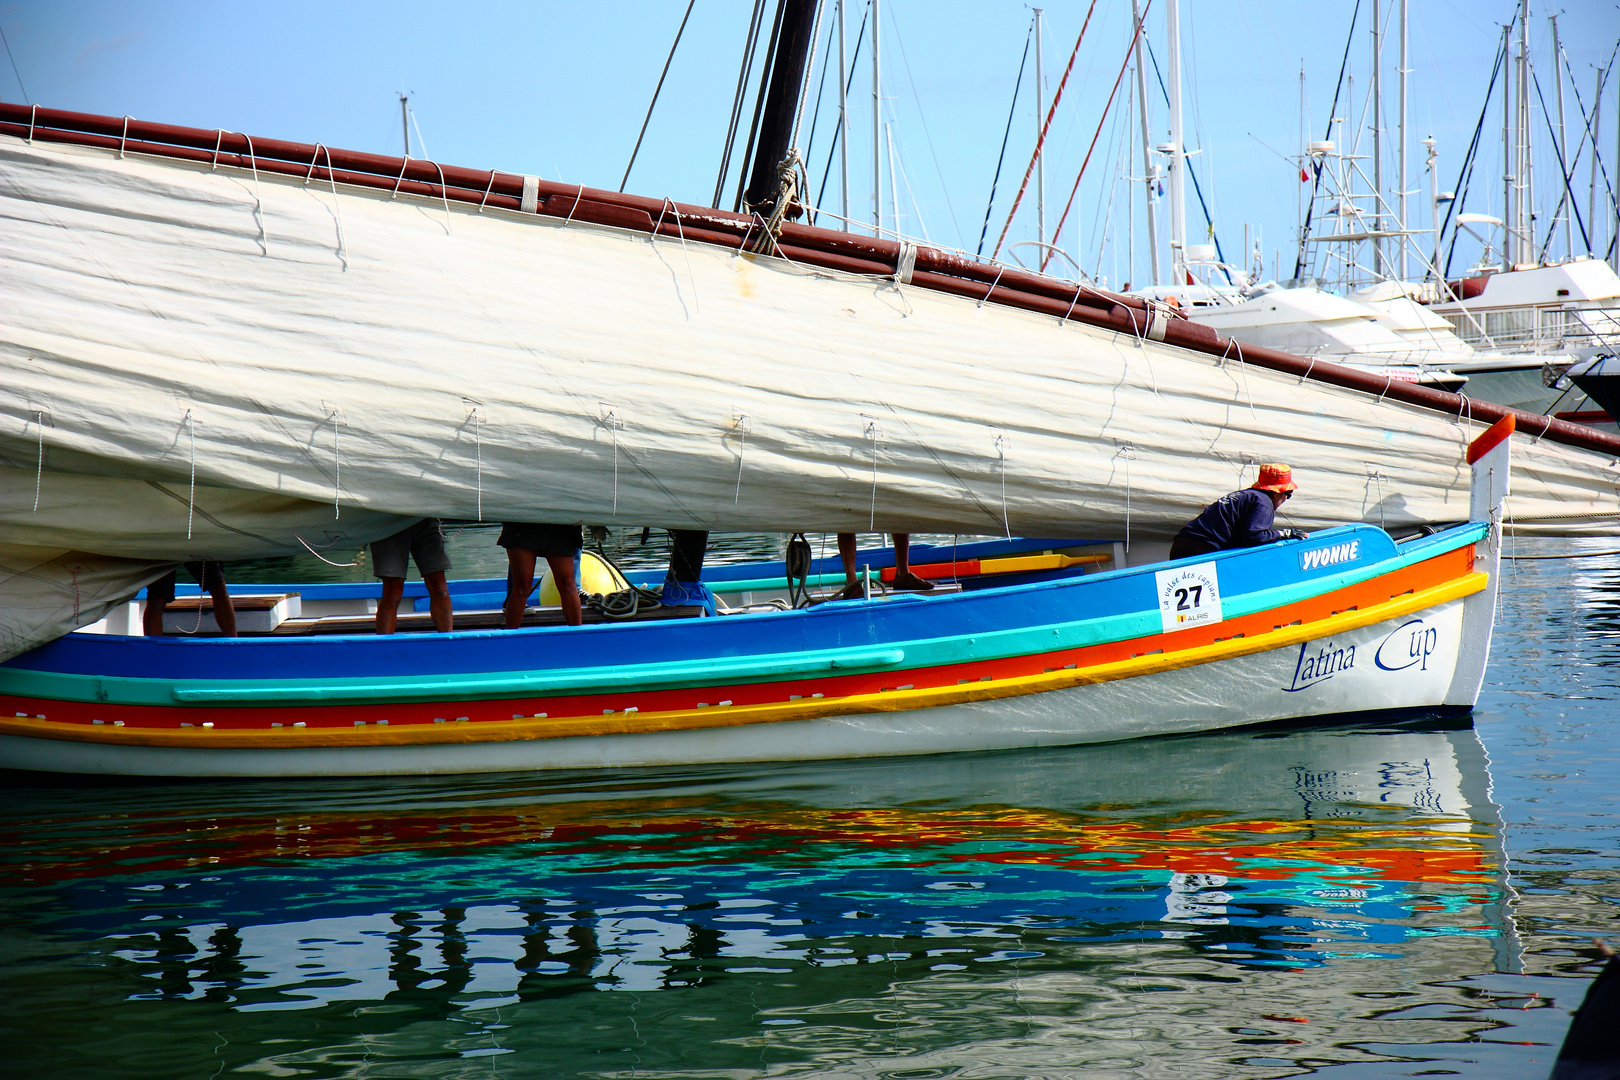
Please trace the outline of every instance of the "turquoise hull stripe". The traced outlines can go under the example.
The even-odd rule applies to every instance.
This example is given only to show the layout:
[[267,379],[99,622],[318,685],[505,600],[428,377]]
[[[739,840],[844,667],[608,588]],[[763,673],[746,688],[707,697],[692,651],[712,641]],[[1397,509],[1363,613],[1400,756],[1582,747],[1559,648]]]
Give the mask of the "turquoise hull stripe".
[[[753,683],[808,676],[918,669],[1043,654],[1158,635],[1163,632],[1160,612],[1155,609],[1057,624],[895,643],[877,648],[807,651],[750,657],[550,670],[402,677],[322,679],[289,684],[286,680],[175,680],[96,676],[0,668],[0,693],[41,699],[143,705],[318,704],[566,695]],[[1429,544],[1381,562],[1311,579],[1223,598],[1223,615],[1230,619],[1279,608],[1398,571],[1482,539],[1487,527],[1481,524],[1444,545]]]

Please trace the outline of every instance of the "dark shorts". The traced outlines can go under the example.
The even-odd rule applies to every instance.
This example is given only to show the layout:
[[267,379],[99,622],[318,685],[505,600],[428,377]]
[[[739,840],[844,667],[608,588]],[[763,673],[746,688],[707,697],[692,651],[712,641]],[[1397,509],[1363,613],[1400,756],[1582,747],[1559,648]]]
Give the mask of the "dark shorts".
[[1168,558],[1174,560],[1204,555],[1213,553],[1219,549],[1213,548],[1205,541],[1183,534],[1179,534],[1173,539]]
[[581,525],[544,524],[540,523],[509,523],[502,524],[502,530],[497,542],[500,546],[530,551],[539,557],[572,557],[583,547],[583,530]]
[[426,518],[391,536],[370,545],[374,577],[403,579],[408,576],[409,562],[413,559],[423,577],[448,571],[453,566],[446,550],[440,519]]
[[[218,561],[185,562],[184,567],[206,592],[225,587],[222,562]],[[178,572],[172,569],[168,574],[147,586],[147,603],[166,606],[174,601]]]

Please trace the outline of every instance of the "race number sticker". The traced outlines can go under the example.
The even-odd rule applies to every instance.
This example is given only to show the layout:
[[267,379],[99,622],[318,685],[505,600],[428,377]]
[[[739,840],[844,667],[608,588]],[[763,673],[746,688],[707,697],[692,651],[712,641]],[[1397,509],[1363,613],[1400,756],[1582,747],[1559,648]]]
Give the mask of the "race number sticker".
[[1211,562],[1156,572],[1156,584],[1164,631],[1169,632],[1221,622],[1223,618],[1216,563]]

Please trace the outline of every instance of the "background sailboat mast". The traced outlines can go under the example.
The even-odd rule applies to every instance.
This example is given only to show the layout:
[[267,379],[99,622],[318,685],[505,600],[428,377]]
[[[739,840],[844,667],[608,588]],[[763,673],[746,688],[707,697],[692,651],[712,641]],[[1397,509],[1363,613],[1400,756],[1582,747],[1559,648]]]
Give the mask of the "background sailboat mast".
[[845,16],[846,0],[837,0],[838,66],[838,99],[839,107],[838,136],[840,152],[841,200],[841,229],[846,232],[850,230],[849,169],[848,147],[850,135],[848,121],[847,99],[846,40]]
[[1157,165],[1151,149],[1150,132],[1149,101],[1143,58],[1143,39],[1145,32],[1142,22],[1139,0],[1132,0],[1135,35],[1134,57],[1144,170],[1144,189],[1151,276],[1151,285],[1161,285],[1159,252],[1157,246],[1157,231],[1154,212],[1155,208],[1154,187],[1157,180]]
[[1517,98],[1515,116],[1515,179],[1513,263],[1529,263],[1534,257],[1534,245],[1531,233],[1533,226],[1533,190],[1531,152],[1531,123],[1529,65],[1529,0],[1521,0],[1519,19],[1519,51],[1517,59]]
[[1399,241],[1398,277],[1403,282],[1409,281],[1408,238],[1404,233],[1408,228],[1408,134],[1407,130],[1408,108],[1408,0],[1399,0],[1398,135],[1397,157],[1398,217],[1397,227],[1404,232]]
[[[1502,133],[1504,197],[1502,210],[1503,232],[1502,250],[1500,254],[1504,269],[1508,269],[1515,260],[1517,237],[1514,203],[1516,179],[1515,173],[1516,157],[1512,123],[1515,80],[1505,76],[1503,88],[1503,129]],[[1511,23],[1503,29],[1504,64],[1511,53]]]
[[1386,248],[1381,233],[1385,230],[1383,209],[1385,192],[1382,173],[1382,136],[1383,132],[1381,58],[1383,38],[1382,14],[1380,0],[1373,0],[1371,25],[1372,43],[1372,60],[1371,71],[1373,166],[1373,201],[1371,221],[1373,235],[1374,266],[1376,277],[1387,280],[1389,274]]
[[[1566,140],[1562,56],[1556,14],[1550,18],[1557,116],[1557,133],[1558,153],[1563,161],[1572,161]],[[1566,259],[1574,257],[1571,217],[1574,209],[1574,197],[1567,176],[1563,184],[1565,192],[1561,199],[1564,240],[1564,255]]]
[[1182,135],[1181,63],[1179,21],[1179,0],[1166,0],[1166,19],[1170,144],[1168,175],[1170,183],[1170,239],[1172,274],[1177,284],[1184,282],[1186,253],[1184,168],[1185,158]]
[[870,0],[871,7],[873,84],[873,167],[872,206],[874,235],[881,235],[882,227],[882,178],[881,174],[882,148],[880,38],[880,0]]
[[1045,117],[1043,61],[1043,9],[1034,7],[1035,72],[1036,166],[1037,232],[1038,239],[1044,242],[1047,236],[1045,224],[1044,144],[1042,138]]
[[401,108],[402,132],[404,151],[404,156],[409,158],[410,143],[408,105],[408,95],[401,93],[399,97]]

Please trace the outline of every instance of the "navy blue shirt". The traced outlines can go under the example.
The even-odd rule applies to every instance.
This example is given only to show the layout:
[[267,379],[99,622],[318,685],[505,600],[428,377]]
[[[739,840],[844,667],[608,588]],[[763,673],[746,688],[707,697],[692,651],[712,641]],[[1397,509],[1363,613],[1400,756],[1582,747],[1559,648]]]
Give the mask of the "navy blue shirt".
[[1256,546],[1282,539],[1286,533],[1273,528],[1275,509],[1268,492],[1250,488],[1232,492],[1213,502],[1182,529],[1178,539],[1184,538],[1212,551]]

